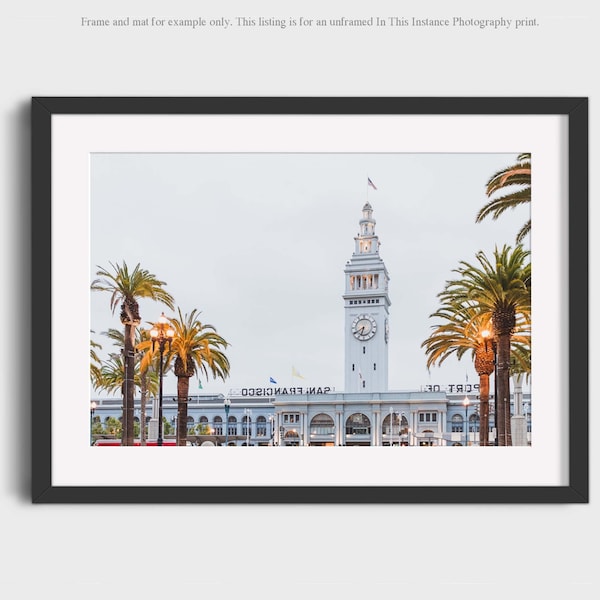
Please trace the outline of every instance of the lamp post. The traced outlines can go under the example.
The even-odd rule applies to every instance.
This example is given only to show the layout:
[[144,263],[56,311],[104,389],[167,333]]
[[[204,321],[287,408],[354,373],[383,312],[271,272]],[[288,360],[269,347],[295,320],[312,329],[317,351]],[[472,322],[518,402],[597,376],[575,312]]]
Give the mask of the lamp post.
[[97,407],[96,401],[92,401],[90,405],[90,445],[93,445],[93,426],[94,414]]
[[465,447],[468,446],[468,412],[469,400],[467,396],[466,395],[463,401],[463,402],[465,409]]
[[[497,349],[496,340],[492,337],[493,364],[494,382],[494,445],[498,446],[498,404],[498,372]],[[486,330],[481,334],[484,337],[487,351],[487,340],[490,335],[490,331]],[[486,425],[489,429],[489,409],[485,419]],[[485,445],[488,445],[487,432],[486,433],[486,438]]]
[[270,433],[271,445],[274,445],[274,423],[275,417],[272,413],[269,417],[270,429]]
[[163,416],[162,412],[163,406],[163,357],[166,344],[171,348],[171,343],[175,333],[174,329],[170,325],[168,320],[163,312],[151,330],[150,333],[152,341],[152,351],[154,351],[157,342],[159,346],[159,356],[160,360],[159,369],[159,394],[158,429],[157,446],[163,446]]
[[231,402],[232,401],[228,398],[227,397],[224,401],[224,407],[226,419],[225,420],[225,446],[228,446],[228,433],[229,413]]
[[[480,335],[482,343],[478,343],[475,352],[475,367],[480,379],[480,385],[479,404],[481,408],[480,413],[479,444],[485,446],[489,446],[490,420],[490,376],[494,373],[496,368],[495,351],[495,342],[492,331],[486,328],[481,331]],[[494,392],[493,396],[495,401],[496,394]]]
[[247,416],[246,423],[246,445],[249,446],[250,433],[251,419],[252,411],[250,408],[246,408],[245,407],[244,412]]

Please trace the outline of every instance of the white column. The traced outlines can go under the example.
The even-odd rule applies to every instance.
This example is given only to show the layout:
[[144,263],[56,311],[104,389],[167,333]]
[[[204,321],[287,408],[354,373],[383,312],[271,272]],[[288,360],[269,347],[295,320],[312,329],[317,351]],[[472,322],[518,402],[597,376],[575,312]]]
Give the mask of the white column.
[[156,440],[158,437],[158,399],[155,397],[153,397],[152,402],[152,416],[148,423],[148,440]]
[[512,446],[527,446],[527,427],[526,418],[523,414],[522,405],[522,381],[523,377],[520,373],[512,377],[514,389],[514,415],[511,419],[511,428]]
[[[447,422],[447,415],[445,412],[441,412],[440,415],[440,429],[439,433],[441,433],[441,437],[444,438],[440,445],[447,445],[444,437],[446,432]],[[466,423],[467,431],[468,432],[468,422]],[[467,434],[468,437],[468,433]]]
[[345,433],[343,425],[343,411],[336,410],[336,442],[339,446],[343,445],[345,437]]
[[305,412],[301,412],[300,418],[301,420],[301,441],[302,439],[304,445],[308,445],[310,441],[308,437],[307,421],[308,423],[307,415]]
[[278,412],[274,413],[275,417],[273,424],[274,428],[274,444],[279,446],[280,444],[281,446],[280,433],[280,416]]

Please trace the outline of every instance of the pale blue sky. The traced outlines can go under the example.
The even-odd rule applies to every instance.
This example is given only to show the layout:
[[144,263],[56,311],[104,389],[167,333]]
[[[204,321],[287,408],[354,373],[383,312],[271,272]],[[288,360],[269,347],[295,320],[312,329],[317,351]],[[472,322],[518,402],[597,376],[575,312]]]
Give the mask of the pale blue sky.
[[[513,244],[516,232],[529,216],[528,208],[521,208],[496,220],[475,224],[475,214],[485,202],[485,182],[494,172],[513,163],[521,148],[510,154],[100,154],[92,156],[91,278],[95,277],[96,266],[125,261],[132,268],[138,263],[162,279],[184,313],[198,308],[201,319],[216,326],[219,333],[230,342],[231,377],[226,381],[202,380],[203,392],[227,393],[231,388],[269,386],[269,376],[286,386],[299,382],[291,377],[292,365],[305,377],[304,385],[331,386],[343,391],[344,351],[343,267],[352,254],[362,207],[367,199],[372,203],[381,253],[390,274],[390,390],[420,389],[422,385],[473,382],[478,380],[470,359],[450,360],[428,373],[420,344],[429,334],[433,321],[427,317],[437,308],[436,296],[461,260],[474,262],[477,250],[491,254],[496,245]],[[92,293],[91,306],[92,329],[97,332],[120,326],[118,315],[110,314],[108,294]],[[143,322],[157,319],[164,307],[151,302],[141,302]],[[175,380],[169,375],[165,380],[165,393],[175,393]],[[101,335],[94,336],[107,350],[113,350]],[[367,176],[377,185],[377,191],[367,187]],[[197,380],[192,380],[191,391],[198,390]]]

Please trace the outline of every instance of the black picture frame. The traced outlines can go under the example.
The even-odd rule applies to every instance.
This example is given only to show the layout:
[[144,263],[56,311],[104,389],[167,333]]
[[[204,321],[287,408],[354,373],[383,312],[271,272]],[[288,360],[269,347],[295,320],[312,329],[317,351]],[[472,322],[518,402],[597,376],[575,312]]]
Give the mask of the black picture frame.
[[[286,504],[319,503],[589,503],[588,339],[588,98],[582,97],[208,97],[33,97],[31,107],[32,141],[32,324],[31,361],[36,365],[32,382],[32,503],[271,503]],[[53,377],[54,356],[49,360],[39,360],[40,355],[51,356],[53,276],[51,258],[53,117],[60,115],[187,115],[203,114],[226,115],[368,115],[562,115],[567,117],[568,133],[565,141],[568,164],[568,356],[568,486],[371,486],[216,486],[212,487],[166,486],[60,486],[53,483],[53,451],[51,427],[53,400],[48,394]],[[41,353],[40,344],[47,347]]]

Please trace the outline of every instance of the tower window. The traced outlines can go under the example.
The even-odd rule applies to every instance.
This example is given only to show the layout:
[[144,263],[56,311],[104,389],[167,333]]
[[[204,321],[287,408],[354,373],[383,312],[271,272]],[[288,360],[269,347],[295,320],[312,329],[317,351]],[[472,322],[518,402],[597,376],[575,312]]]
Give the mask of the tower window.
[[373,370],[376,370],[376,363],[373,363]]
[[355,371],[355,366],[356,365],[352,364],[352,371]]
[[366,387],[366,383],[364,379],[362,382],[362,387],[364,388]]
[[366,354],[366,348],[364,345],[362,349],[363,349],[363,354]]

